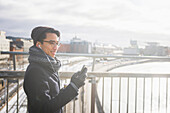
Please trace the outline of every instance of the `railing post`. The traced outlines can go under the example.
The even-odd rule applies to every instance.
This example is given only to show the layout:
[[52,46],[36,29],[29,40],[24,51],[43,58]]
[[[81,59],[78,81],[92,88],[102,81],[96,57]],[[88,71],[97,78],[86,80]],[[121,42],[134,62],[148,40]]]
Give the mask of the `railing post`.
[[[91,84],[91,113],[95,113],[95,98],[96,84],[95,77],[92,77]],[[93,60],[92,71],[94,71],[95,61],[95,57],[93,57]]]
[[151,79],[151,113],[152,113],[152,105],[153,93],[153,76]]
[[120,113],[121,103],[121,76],[119,79],[119,104],[118,113]]
[[76,96],[73,100],[73,113],[75,113],[75,102],[76,98],[75,100]]
[[128,76],[127,83],[127,106],[126,113],[129,113],[129,85],[130,81]]
[[[7,87],[7,79],[4,79],[4,88],[6,91]],[[8,92],[4,91],[4,96],[5,98],[4,99],[6,104],[6,97],[7,93]]]
[[85,113],[84,106],[84,85],[82,88],[81,95],[82,107],[82,113]]
[[95,77],[92,77],[91,83],[92,83],[91,87],[92,85],[91,92],[91,113],[95,113],[95,98],[96,84]]
[[112,113],[112,100],[113,88],[113,77],[111,77],[111,99],[110,103],[111,101],[110,108],[110,113]]
[[[19,80],[17,78],[17,113],[19,112]],[[13,69],[16,70],[16,59],[15,54],[11,56],[13,56]]]
[[168,113],[168,94],[169,90],[167,89],[169,89],[168,84],[168,76],[166,79],[166,113]]
[[102,90],[102,109],[104,109],[104,77],[103,77]]
[[17,79],[17,113],[19,113],[19,79]]
[[8,113],[8,101],[9,93],[8,95],[9,87],[8,78],[7,80],[7,98],[5,99],[7,99],[6,112],[7,113]]
[[144,76],[143,83],[143,113],[145,113],[145,78]]
[[13,56],[13,69],[16,70],[16,62],[15,55],[11,55]]
[[160,77],[159,79],[159,83],[158,92],[159,90],[158,99],[158,112],[160,113],[160,104],[161,106],[160,101],[161,103],[160,96]]
[[[63,112],[66,113],[67,107],[66,109],[66,105],[65,104]],[[64,84],[64,88],[68,87],[67,86],[67,84]],[[65,83],[67,83],[67,80],[65,78]],[[28,107],[27,105],[27,109],[28,111]],[[28,106],[28,103],[27,104]],[[28,112],[27,111],[27,113],[28,113]]]
[[93,57],[93,60],[92,71],[94,71],[95,61],[95,57]]
[[135,113],[137,113],[137,105],[138,93],[137,94],[138,88],[138,80],[136,76],[136,80],[135,93]]

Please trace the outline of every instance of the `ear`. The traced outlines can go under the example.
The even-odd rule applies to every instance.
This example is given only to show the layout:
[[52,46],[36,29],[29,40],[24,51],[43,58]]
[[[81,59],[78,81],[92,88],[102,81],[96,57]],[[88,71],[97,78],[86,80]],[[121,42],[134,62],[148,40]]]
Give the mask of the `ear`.
[[36,47],[41,48],[41,44],[42,43],[38,42],[36,43]]

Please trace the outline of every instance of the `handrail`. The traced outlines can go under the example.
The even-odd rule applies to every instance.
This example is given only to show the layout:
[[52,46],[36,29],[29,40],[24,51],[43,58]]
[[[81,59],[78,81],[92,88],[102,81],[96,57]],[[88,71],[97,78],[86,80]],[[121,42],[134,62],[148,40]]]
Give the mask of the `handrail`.
[[29,55],[29,53],[27,52],[23,52],[11,51],[1,51],[0,53],[3,54],[7,54],[20,55]]
[[[56,53],[56,56],[62,56],[77,57],[85,57],[100,58],[126,58],[141,59],[148,59],[163,60],[169,60],[170,62],[170,57],[168,56],[138,56],[124,55],[111,55],[97,54],[87,54],[73,53]],[[1,54],[6,54],[21,55],[29,55],[29,53],[27,52],[19,52],[5,51],[1,51]]]
[[[170,77],[170,73],[165,74],[149,73],[121,73],[105,72],[88,72],[87,75],[88,75],[87,78],[92,79],[90,78],[99,77],[139,77],[137,78],[143,77],[147,78],[148,77],[159,77],[163,78],[164,77]],[[1,69],[0,74],[0,78],[23,78],[25,73],[25,71],[2,71]],[[59,76],[62,78],[71,78],[71,76],[76,72],[59,72]]]

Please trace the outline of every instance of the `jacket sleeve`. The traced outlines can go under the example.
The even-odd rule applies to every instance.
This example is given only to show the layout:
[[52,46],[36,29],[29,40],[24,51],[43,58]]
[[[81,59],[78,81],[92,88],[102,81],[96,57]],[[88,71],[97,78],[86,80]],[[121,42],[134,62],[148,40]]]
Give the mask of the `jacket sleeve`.
[[33,109],[36,113],[40,112],[43,113],[52,113],[59,110],[76,96],[78,95],[77,91],[75,90],[71,84],[69,85],[64,89],[60,90],[59,94],[58,94],[53,98],[51,98],[50,93],[50,89],[48,81],[46,75],[45,76],[43,70],[37,69],[32,68],[29,72],[29,76],[26,81],[25,84],[26,89],[28,89],[27,92],[30,103]]

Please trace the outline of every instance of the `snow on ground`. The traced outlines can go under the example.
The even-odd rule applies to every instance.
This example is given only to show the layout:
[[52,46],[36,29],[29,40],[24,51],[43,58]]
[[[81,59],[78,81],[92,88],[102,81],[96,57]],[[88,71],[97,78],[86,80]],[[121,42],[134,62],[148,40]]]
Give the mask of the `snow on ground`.
[[165,74],[170,73],[170,62],[150,62],[152,63],[137,64],[123,67],[114,69],[115,70],[109,71],[112,72],[116,72],[131,73],[158,73]]

